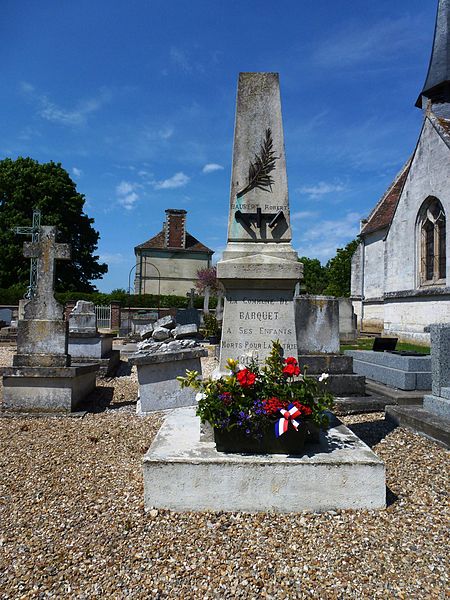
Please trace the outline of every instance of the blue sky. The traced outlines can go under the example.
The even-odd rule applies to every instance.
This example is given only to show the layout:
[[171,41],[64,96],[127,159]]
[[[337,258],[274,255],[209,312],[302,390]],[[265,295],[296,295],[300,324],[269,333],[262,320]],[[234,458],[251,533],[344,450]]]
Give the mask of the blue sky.
[[187,209],[187,229],[220,256],[226,240],[237,75],[241,71],[278,71],[280,76],[294,248],[301,254],[326,260],[359,233],[359,219],[366,216],[414,148],[421,124],[421,112],[413,106],[424,82],[430,54],[437,0],[331,0],[189,0],[21,0],[2,0],[0,27],[2,58],[2,84],[0,91],[0,157],[30,156],[40,161],[61,162],[86,198],[85,209],[100,233],[99,255],[109,264],[109,273],[96,284],[101,291],[128,287],[128,274],[134,263],[134,247],[160,231],[166,207]]

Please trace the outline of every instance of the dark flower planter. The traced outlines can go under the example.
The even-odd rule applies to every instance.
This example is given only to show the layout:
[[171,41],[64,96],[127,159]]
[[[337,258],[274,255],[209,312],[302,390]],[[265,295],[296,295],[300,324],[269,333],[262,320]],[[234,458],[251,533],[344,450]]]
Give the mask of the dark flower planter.
[[218,344],[220,341],[220,339],[218,335],[208,336],[208,340],[210,344]]
[[277,438],[275,435],[274,426],[265,431],[260,439],[246,435],[242,429],[236,427],[228,431],[214,428],[214,435],[217,451],[229,453],[268,454],[282,454],[299,455],[303,454],[305,441],[309,440],[313,441],[312,436],[309,432],[307,422],[302,422],[297,432],[291,425],[287,432]]

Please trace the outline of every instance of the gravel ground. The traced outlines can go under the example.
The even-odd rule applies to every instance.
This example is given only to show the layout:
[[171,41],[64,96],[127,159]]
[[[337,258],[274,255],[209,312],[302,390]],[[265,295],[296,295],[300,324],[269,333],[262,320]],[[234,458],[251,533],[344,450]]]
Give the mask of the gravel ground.
[[[99,401],[97,409],[82,418],[0,418],[0,599],[21,598],[161,598],[226,598],[409,599],[445,598],[448,587],[448,453],[435,444],[402,428],[390,429],[381,413],[342,418],[386,462],[389,507],[380,511],[332,511],[322,514],[308,513],[284,515],[262,514],[189,513],[179,514],[168,511],[144,512],[141,459],[161,424],[162,416],[136,417],[133,411],[137,388],[136,377],[126,364],[117,378],[102,381],[98,398],[112,402],[106,411]],[[0,348],[0,362],[7,364],[10,352]]]

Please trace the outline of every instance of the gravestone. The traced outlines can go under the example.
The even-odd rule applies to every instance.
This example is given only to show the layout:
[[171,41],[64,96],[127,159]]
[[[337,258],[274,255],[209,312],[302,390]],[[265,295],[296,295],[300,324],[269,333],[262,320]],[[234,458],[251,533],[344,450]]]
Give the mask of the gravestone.
[[24,242],[24,257],[37,259],[37,269],[38,275],[35,294],[24,308],[24,319],[18,321],[17,353],[14,357],[13,366],[41,366],[45,367],[62,366],[69,366],[70,362],[68,354],[67,323],[62,320],[63,308],[54,298],[55,260],[70,260],[70,248],[68,244],[60,244],[56,242],[56,228],[51,226],[42,226],[39,242]]
[[0,309],[0,320],[4,323],[3,327],[7,327],[11,324],[12,316],[12,311],[13,310],[5,308],[7,309]]
[[189,298],[188,307],[187,309],[177,309],[176,316],[176,322],[181,325],[196,324],[198,328],[200,325],[200,315],[198,310],[194,308],[194,300],[197,295],[194,288],[190,288],[192,289],[185,295]]
[[434,324],[429,327],[431,344],[432,385],[432,394],[424,396],[424,409],[436,415],[446,419],[450,419],[450,327],[446,324]]
[[341,343],[347,343],[355,341],[357,338],[357,318],[355,314],[352,302],[350,298],[339,298],[339,331]]
[[39,413],[68,412],[75,408],[94,387],[97,365],[82,365],[75,367],[71,366],[68,351],[68,324],[63,319],[63,307],[54,299],[55,260],[67,260],[71,257],[69,244],[60,244],[56,242],[56,227],[44,226],[39,229],[39,242],[24,243],[24,256],[36,259],[37,271],[36,289],[33,296],[24,308],[24,319],[18,321],[17,353],[13,358],[13,367],[2,368],[4,395],[3,410],[15,412],[30,412]]
[[339,353],[340,349],[339,330],[339,306],[338,299],[330,296],[315,296],[303,295],[295,298],[295,313],[297,337],[298,354],[332,353]]
[[100,374],[110,376],[114,374],[120,362],[120,351],[112,349],[113,339],[115,335],[111,333],[99,333],[97,329],[97,319],[94,303],[82,300],[78,300],[74,308],[69,315],[69,352],[72,358],[72,363],[94,363],[98,365]]
[[446,324],[434,324],[427,327],[426,331],[430,333],[431,349],[431,394],[424,395],[423,406],[387,406],[386,411],[386,418],[393,420],[396,424],[408,427],[419,433],[436,441],[445,446],[450,448],[450,326]]
[[94,302],[78,300],[74,308],[69,315],[69,333],[84,333],[97,334],[97,321]]
[[279,339],[286,355],[297,355],[293,300],[296,283],[302,277],[303,267],[291,245],[291,229],[278,73],[240,73],[238,85],[227,246],[217,266],[217,275],[225,290],[225,296],[219,370],[224,373],[227,358],[237,359],[241,364],[247,364],[253,359],[262,363],[271,349],[271,341]]

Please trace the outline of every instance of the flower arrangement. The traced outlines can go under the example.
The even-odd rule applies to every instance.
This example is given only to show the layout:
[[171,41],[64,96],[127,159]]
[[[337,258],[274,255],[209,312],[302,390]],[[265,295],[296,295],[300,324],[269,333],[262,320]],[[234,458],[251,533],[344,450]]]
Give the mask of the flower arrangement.
[[[325,412],[333,406],[333,397],[323,389],[325,385],[301,372],[297,360],[293,357],[284,358],[280,342],[272,342],[272,349],[264,365],[260,367],[254,362],[247,367],[239,366],[236,360],[228,359],[227,366],[229,375],[216,379],[201,380],[197,371],[186,371],[186,377],[177,377],[182,387],[191,387],[197,390],[197,414],[203,423],[209,422],[215,430],[228,431],[237,429],[249,437],[260,438],[268,432],[277,437],[281,436],[289,429],[298,429],[301,422],[307,421],[322,429],[328,428],[328,416]],[[326,380],[326,373],[320,377],[322,382]]]

